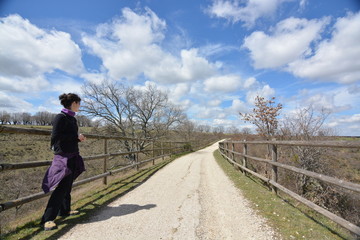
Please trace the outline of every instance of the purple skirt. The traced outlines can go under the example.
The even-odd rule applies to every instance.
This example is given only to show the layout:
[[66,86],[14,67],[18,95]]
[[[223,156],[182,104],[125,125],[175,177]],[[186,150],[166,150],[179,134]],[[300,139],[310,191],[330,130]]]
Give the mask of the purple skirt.
[[51,165],[47,170],[44,177],[42,184],[42,188],[45,193],[46,193],[56,188],[56,187],[64,177],[65,177],[72,173],[72,170],[68,168],[68,159],[72,159],[74,162],[74,173],[73,171],[74,181],[85,169],[83,158],[78,154],[80,153],[65,153],[67,154],[56,155],[55,154]]

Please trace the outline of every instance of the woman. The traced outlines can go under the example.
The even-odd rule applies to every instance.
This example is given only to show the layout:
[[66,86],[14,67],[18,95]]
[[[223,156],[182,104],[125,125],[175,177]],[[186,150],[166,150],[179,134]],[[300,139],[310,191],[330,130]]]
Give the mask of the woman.
[[64,108],[61,113],[57,114],[53,121],[53,127],[51,137],[51,147],[54,152],[54,158],[51,165],[47,171],[43,180],[42,187],[45,193],[49,192],[55,188],[49,200],[43,216],[41,222],[44,226],[44,230],[51,230],[57,228],[57,227],[54,221],[57,216],[67,216],[77,214],[79,211],[71,211],[70,207],[71,201],[71,192],[73,181],[85,170],[83,160],[79,153],[78,143],[87,140],[82,134],[78,134],[78,130],[77,121],[74,114],[79,111],[81,98],[78,95],[71,93],[59,95],[59,99]]

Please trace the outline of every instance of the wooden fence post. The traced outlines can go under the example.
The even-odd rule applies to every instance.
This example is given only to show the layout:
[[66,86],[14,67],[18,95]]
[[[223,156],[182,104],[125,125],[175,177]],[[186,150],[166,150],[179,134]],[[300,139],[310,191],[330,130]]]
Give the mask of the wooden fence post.
[[170,142],[170,148],[169,146],[170,152],[170,159],[171,157],[173,152],[172,147],[172,142]]
[[[247,155],[247,147],[246,140],[242,141],[244,142],[243,145],[243,154],[246,155]],[[243,156],[243,167],[246,168],[247,168],[247,157],[245,156]],[[243,174],[246,175],[246,171],[244,170],[243,169]]]
[[[106,173],[107,171],[107,166],[108,156],[105,156],[104,159],[103,168],[103,172]],[[107,139],[104,139],[104,154],[108,154],[108,144]],[[103,179],[103,184],[107,185],[107,178],[106,175]]]
[[163,142],[161,142],[161,150],[162,160],[164,160],[164,153]]
[[229,157],[229,144],[230,143],[226,142],[226,156]]
[[153,161],[152,162],[154,166],[155,164],[155,149],[154,151],[155,147],[154,149],[155,142],[153,139],[152,144],[152,155]]
[[[231,159],[235,162],[236,162],[235,157],[235,152],[234,154],[235,149],[235,145],[234,147],[235,143],[233,141],[231,145],[232,145],[232,150],[231,148],[232,152],[231,155]],[[240,169],[238,167],[235,168]],[[235,164],[234,166],[236,166]]]
[[138,165],[139,161],[139,152],[138,152],[140,149],[139,142],[140,141],[136,140],[136,155],[135,160],[137,165],[136,166],[136,170],[139,171],[139,163]]
[[[273,165],[272,166],[272,177],[271,175],[272,181],[277,182],[278,177],[277,170],[277,166]],[[270,145],[272,146],[272,160],[273,162],[277,162],[277,146],[274,144]],[[277,193],[277,191],[276,187],[272,186],[272,192]],[[277,139],[272,139],[272,141],[274,141]]]

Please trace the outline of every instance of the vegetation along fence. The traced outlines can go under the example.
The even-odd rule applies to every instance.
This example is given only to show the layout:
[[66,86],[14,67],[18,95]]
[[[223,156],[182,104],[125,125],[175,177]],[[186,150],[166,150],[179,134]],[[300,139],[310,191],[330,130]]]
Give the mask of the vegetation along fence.
[[[321,207],[283,186],[278,183],[278,168],[281,168],[319,180],[356,193],[360,193],[360,185],[317,173],[281,163],[278,162],[278,146],[303,147],[318,147],[322,148],[326,147],[335,148],[360,148],[360,142],[342,141],[318,141],[314,142],[304,141],[272,141],[224,141],[219,143],[220,154],[236,167],[240,169],[244,174],[249,173],[257,177],[271,185],[274,193],[280,190],[319,213],[323,215],[352,232],[360,236],[360,227],[348,221]],[[271,151],[271,160],[248,155],[248,145],[267,145]],[[271,165],[271,177],[266,177],[248,168],[248,159],[249,159]],[[238,152],[234,149],[241,149],[242,146],[243,152]],[[236,156],[240,156],[240,158],[236,158]]]
[[[102,178],[104,184],[107,184],[107,177],[134,167],[138,170],[140,165],[145,163],[150,162],[154,165],[156,159],[160,159],[173,154],[189,151],[189,146],[196,148],[201,146],[189,145],[189,142],[176,142],[162,141],[151,139],[130,138],[109,136],[90,134],[86,134],[87,139],[92,139],[103,140],[103,154],[83,157],[84,161],[89,161],[99,159],[103,159],[103,173],[75,182],[73,186],[78,186]],[[36,161],[32,162],[10,163],[0,163],[0,172],[5,171],[9,171],[17,169],[24,169],[28,168],[31,169],[51,165],[51,161]],[[0,212],[10,209],[15,207],[44,197],[50,194],[51,192],[46,194],[42,192],[1,203],[0,204]],[[51,131],[39,129],[19,128],[4,126],[0,126],[0,133],[26,134],[39,135],[51,135]],[[135,151],[108,153],[108,142],[110,139],[115,140],[128,141],[135,145]],[[134,161],[124,166],[124,165],[119,168],[110,171],[107,166],[108,164],[108,158],[116,156],[131,156]],[[151,157],[139,162],[139,154],[146,153]],[[146,147],[141,150],[138,150],[141,143],[143,147],[145,142]]]

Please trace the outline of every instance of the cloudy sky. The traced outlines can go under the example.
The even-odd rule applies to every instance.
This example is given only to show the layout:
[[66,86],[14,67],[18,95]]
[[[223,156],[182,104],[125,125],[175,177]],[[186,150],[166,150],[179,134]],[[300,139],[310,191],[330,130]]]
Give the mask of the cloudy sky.
[[282,111],[283,116],[291,114],[294,110],[312,105],[315,109],[326,108],[332,112],[326,124],[335,129],[339,135],[360,135],[360,0],[187,0],[121,0],[75,0],[50,1],[46,0],[0,0],[0,111],[35,113],[39,111],[59,112],[60,106],[56,97],[63,92],[75,92],[81,94],[81,86],[86,81],[100,83],[105,79],[137,86],[154,84],[168,93],[172,101],[183,106],[190,118],[200,124],[229,127],[233,125],[239,128],[251,127],[240,119],[238,112],[249,112],[253,107],[254,98],[258,95],[269,98],[274,96],[285,107]]

